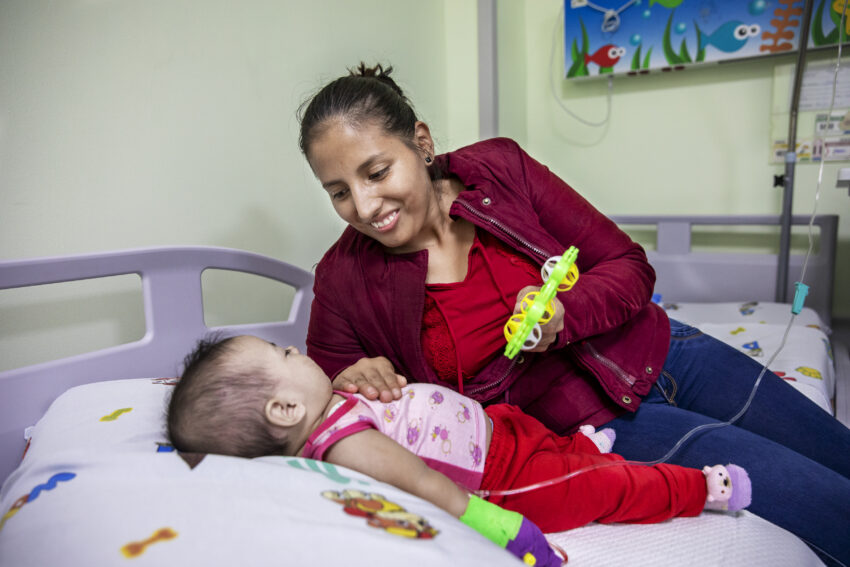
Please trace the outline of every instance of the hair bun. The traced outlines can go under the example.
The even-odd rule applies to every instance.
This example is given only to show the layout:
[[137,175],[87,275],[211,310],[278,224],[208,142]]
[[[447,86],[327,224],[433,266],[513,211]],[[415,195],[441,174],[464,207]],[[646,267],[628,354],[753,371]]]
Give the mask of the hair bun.
[[350,76],[370,78],[374,78],[391,87],[399,96],[404,98],[403,92],[394,80],[390,76],[393,69],[391,65],[385,69],[380,63],[372,67],[367,67],[365,63],[361,62],[355,70],[349,69]]

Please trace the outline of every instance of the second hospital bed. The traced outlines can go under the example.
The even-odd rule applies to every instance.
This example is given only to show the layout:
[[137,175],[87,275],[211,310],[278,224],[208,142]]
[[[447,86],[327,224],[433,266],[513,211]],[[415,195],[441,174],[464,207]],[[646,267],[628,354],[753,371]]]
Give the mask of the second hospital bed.
[[[271,564],[427,565],[446,564],[515,565],[517,560],[434,506],[353,471],[301,458],[271,457],[249,460],[212,455],[178,454],[170,449],[164,430],[164,407],[181,359],[210,329],[204,321],[201,274],[211,268],[249,273],[279,281],[296,289],[287,321],[217,328],[226,334],[251,333],[275,342],[303,347],[312,293],[312,274],[284,262],[237,250],[195,247],[150,249],[66,257],[0,262],[0,289],[137,273],[142,277],[147,331],[141,341],[0,373],[0,565],[58,565]],[[695,324],[753,356],[768,354],[789,316],[788,306],[770,303],[773,257],[760,254],[698,253],[683,245],[693,225],[733,222],[729,219],[629,218],[617,219],[624,224],[657,226],[659,241],[648,256],[658,272],[659,300],[672,316]],[[569,565],[821,565],[816,556],[795,536],[745,511],[737,515],[709,514],[651,525],[593,525],[549,536],[569,553]],[[814,261],[812,302],[795,321],[786,358],[777,357],[773,369],[827,410],[845,420],[849,377],[846,349],[830,342],[828,324],[837,218],[818,218],[819,249]],[[749,224],[774,224],[775,218],[744,219]],[[751,289],[741,282],[763,282]],[[801,258],[792,258],[792,275]]]

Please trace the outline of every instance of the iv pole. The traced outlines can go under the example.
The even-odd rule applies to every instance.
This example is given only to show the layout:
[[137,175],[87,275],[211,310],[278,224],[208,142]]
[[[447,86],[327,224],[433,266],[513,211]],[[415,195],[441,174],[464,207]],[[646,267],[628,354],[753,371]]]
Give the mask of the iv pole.
[[780,222],[780,248],[778,257],[777,276],[775,290],[775,301],[782,303],[788,303],[788,276],[790,256],[790,242],[792,207],[796,158],[796,137],[798,108],[803,75],[805,68],[805,61],[812,10],[813,0],[805,0],[798,45],[798,53],[793,86],[789,122],[789,131],[787,141],[787,150],[785,154],[785,175],[784,173],[782,208]]

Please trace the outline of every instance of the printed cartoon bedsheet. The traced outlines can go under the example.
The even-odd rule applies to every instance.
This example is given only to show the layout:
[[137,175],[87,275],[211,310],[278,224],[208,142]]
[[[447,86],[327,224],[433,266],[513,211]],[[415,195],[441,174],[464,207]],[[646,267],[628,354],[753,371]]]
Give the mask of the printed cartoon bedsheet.
[[747,354],[762,364],[766,364],[773,358],[768,368],[785,380],[829,413],[834,416],[833,399],[835,395],[836,375],[832,347],[828,334],[830,330],[821,320],[815,311],[806,307],[795,317],[789,331],[787,326],[793,317],[789,305],[780,303],[751,301],[747,302],[707,303],[662,303],[669,317],[690,324]]
[[[293,457],[266,457],[252,460],[175,452],[164,435],[164,410],[174,379],[156,378],[101,382],[75,387],[58,398],[39,422],[28,431],[30,441],[24,462],[7,480],[0,495],[0,564],[21,567],[53,565],[302,565],[517,565],[515,558],[433,505],[358,473],[325,463]],[[569,553],[569,565],[772,565],[815,566],[821,563],[798,538],[747,512],[736,515],[706,513],[696,518],[680,518],[654,526],[596,525],[548,536]]]
[[[309,307],[310,275],[280,261],[236,250],[197,248],[128,251],[72,257],[0,262],[0,289],[134,273],[142,276],[148,332],[142,341],[97,352],[0,373],[0,435],[4,482],[0,494],[0,564],[19,567],[53,565],[229,565],[330,564],[371,565],[515,565],[516,559],[431,504],[355,472],[304,459],[277,457],[248,460],[209,455],[181,455],[170,450],[164,431],[164,405],[172,385],[174,362],[205,332],[199,274],[209,267],[242,271],[290,283],[298,289],[288,322],[235,326],[228,332],[250,332],[278,342],[302,343]],[[596,525],[548,536],[568,551],[570,566],[639,565],[822,565],[799,538],[746,512],[736,515],[708,514],[648,526]],[[772,347],[762,334],[765,304],[744,315],[738,303],[729,307],[738,319],[711,320],[693,312],[700,308],[679,304],[666,307],[672,316],[691,323],[722,326],[709,332],[744,349],[770,355]],[[817,349],[807,346],[805,360],[773,367],[800,385],[830,381],[827,367],[809,357]],[[821,352],[829,352],[820,335],[808,337]],[[25,433],[30,442],[23,461],[18,466]]]
[[4,485],[0,498],[0,565],[22,567],[56,565],[335,565],[464,564],[515,565],[515,558],[436,507],[395,488],[349,470],[306,459],[269,457],[251,460],[212,455],[177,454],[167,442],[163,427],[164,407],[173,379],[137,379],[94,383],[73,388],[60,397],[33,429],[25,460]]

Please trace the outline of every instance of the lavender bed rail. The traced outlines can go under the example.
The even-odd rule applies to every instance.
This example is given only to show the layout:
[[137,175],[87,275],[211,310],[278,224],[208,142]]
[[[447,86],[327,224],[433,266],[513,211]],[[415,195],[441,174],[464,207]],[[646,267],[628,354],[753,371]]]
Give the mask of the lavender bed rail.
[[[126,378],[175,376],[178,363],[200,337],[214,329],[229,334],[251,333],[281,344],[304,346],[311,302],[313,276],[304,270],[265,256],[237,250],[207,247],[165,247],[72,256],[9,261],[0,261],[0,290],[4,289],[137,273],[142,279],[146,333],[140,341],[0,373],[0,481],[4,480],[18,463],[25,444],[23,430],[37,421],[55,398],[69,388],[89,382]],[[712,225],[769,226],[778,224],[778,216],[737,217],[627,216],[613,218],[618,224],[656,228],[657,246],[647,254],[658,275],[656,291],[663,294],[665,301],[723,301],[750,300],[773,301],[777,255],[742,252],[705,252],[691,250],[691,231],[696,226]],[[201,281],[201,273],[208,268],[238,271],[266,277],[291,285],[296,291],[287,321],[211,328],[204,323]],[[814,308],[826,322],[830,322],[838,216],[824,214],[816,219],[818,251],[810,260],[807,282],[813,286],[807,305]],[[846,349],[836,348],[838,383],[836,395],[837,416],[844,421],[850,420],[850,361]],[[791,256],[791,278],[797,277],[802,262],[799,253]],[[795,225],[808,224],[808,217],[793,217]]]
[[[161,247],[62,257],[50,257],[22,260],[0,261],[0,289],[5,289],[130,274],[141,276],[146,331],[143,337],[135,342],[0,373],[0,481],[5,480],[18,463],[25,445],[23,434],[24,428],[35,423],[54,399],[69,388],[89,382],[129,378],[174,376],[178,371],[178,364],[199,338],[213,330],[227,334],[253,334],[280,344],[293,344],[303,350],[312,299],[312,274],[298,267],[261,255],[238,250],[208,247]],[[209,268],[254,274],[284,283],[296,289],[287,321],[209,328],[204,321],[201,273]]]

